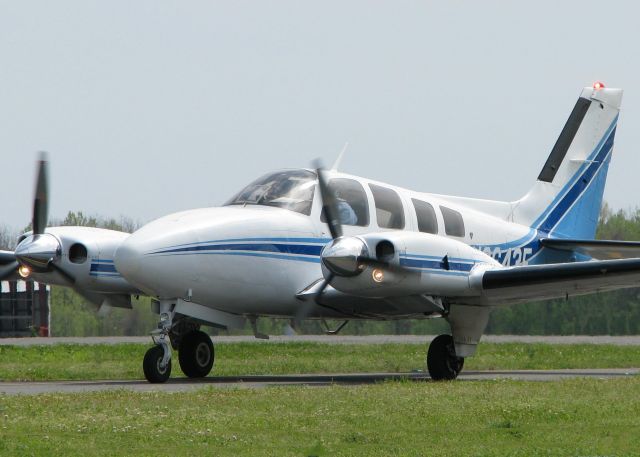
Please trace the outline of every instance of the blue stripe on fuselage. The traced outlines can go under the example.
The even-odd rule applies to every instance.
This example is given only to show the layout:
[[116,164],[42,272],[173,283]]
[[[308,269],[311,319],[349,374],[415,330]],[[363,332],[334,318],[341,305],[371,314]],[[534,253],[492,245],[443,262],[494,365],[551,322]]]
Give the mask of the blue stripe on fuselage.
[[220,251],[248,251],[271,252],[289,254],[293,254],[319,256],[324,245],[292,244],[268,243],[236,243],[232,244],[206,244],[194,246],[179,247],[156,251],[151,254],[185,253],[190,252],[190,253]]
[[[257,257],[317,263],[320,263],[320,254],[326,240],[319,238],[314,240],[315,244],[297,244],[281,243],[277,241],[292,241],[288,238],[269,238],[267,243],[242,243],[242,241],[254,241],[259,239],[233,239],[229,244],[223,244],[223,240],[218,241],[217,244],[205,244],[166,248],[147,253],[148,255],[159,256],[182,255],[228,255]],[[449,270],[445,269],[441,257],[406,254],[400,257],[400,264],[410,268],[432,270],[438,270],[433,272],[448,274],[467,274],[475,264],[473,259],[449,258]]]
[[90,269],[91,272],[103,272],[118,273],[113,263],[93,263],[96,261],[92,261],[92,263]]
[[410,268],[423,269],[429,269],[442,270],[454,272],[468,272],[473,268],[473,263],[462,263],[449,261],[449,269],[445,268],[445,265],[441,258],[438,260],[430,260],[410,258],[400,257],[400,265]]

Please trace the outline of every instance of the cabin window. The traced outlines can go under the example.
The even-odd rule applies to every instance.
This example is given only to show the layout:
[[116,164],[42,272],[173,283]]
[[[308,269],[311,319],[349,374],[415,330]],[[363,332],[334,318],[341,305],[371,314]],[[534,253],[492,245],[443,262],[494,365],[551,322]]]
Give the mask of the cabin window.
[[439,206],[442,212],[446,234],[450,236],[463,237],[465,236],[465,229],[464,222],[462,216],[459,212],[443,206]]
[[[338,215],[341,225],[364,226],[369,226],[369,214],[367,197],[363,187],[358,181],[345,178],[334,178],[329,181],[328,185],[329,189],[333,192],[336,198]],[[321,222],[327,222],[325,213],[323,208],[321,215]]]
[[403,229],[405,224],[404,215],[404,210],[399,195],[391,189],[373,184],[368,184],[373,195],[376,208],[376,215],[378,226],[382,228],[399,229]]
[[437,234],[438,232],[436,213],[432,205],[426,202],[420,200],[412,199],[413,204],[417,219],[419,231],[424,233]]

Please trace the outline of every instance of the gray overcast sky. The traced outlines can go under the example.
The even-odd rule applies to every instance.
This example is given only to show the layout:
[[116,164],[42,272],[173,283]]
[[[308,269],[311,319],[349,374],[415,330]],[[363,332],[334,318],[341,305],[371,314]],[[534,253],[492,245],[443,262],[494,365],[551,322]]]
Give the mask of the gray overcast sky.
[[115,217],[126,215],[142,223],[176,210],[220,204],[254,178],[275,168],[308,166],[316,156],[331,164],[346,141],[350,142],[342,170],[418,190],[504,200],[519,198],[535,180],[582,87],[598,80],[626,90],[605,197],[616,208],[635,207],[640,201],[640,154],[639,34],[635,2],[595,1],[477,2],[335,1],[91,1],[0,1],[0,146],[3,192],[0,201],[0,222],[19,229],[30,221],[36,150],[51,152],[51,217],[62,217],[70,210]]

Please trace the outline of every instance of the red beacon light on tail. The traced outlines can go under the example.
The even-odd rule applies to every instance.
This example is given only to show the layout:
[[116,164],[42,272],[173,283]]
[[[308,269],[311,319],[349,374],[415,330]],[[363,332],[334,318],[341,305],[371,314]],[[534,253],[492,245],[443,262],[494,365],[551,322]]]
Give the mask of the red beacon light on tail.
[[598,81],[593,84],[593,89],[595,90],[599,90],[605,88],[605,84],[599,81]]

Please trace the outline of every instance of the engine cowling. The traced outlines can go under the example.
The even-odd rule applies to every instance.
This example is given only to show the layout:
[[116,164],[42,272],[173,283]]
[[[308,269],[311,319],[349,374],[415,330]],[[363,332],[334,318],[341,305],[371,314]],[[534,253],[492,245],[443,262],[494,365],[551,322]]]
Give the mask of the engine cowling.
[[140,292],[124,279],[117,270],[114,263],[115,251],[129,235],[128,233],[91,227],[50,227],[42,234],[33,236],[29,234],[22,235],[23,240],[16,249],[16,256],[20,262],[31,270],[29,276],[40,282],[73,287],[83,291],[102,294],[134,294]]
[[471,296],[480,293],[479,283],[474,279],[487,269],[501,267],[495,260],[486,254],[462,242],[440,236],[416,232],[404,232],[398,231],[373,233],[354,237],[341,237],[334,240],[324,248],[321,255],[323,275],[335,289],[353,295],[368,297],[386,297],[422,294],[437,296]]

